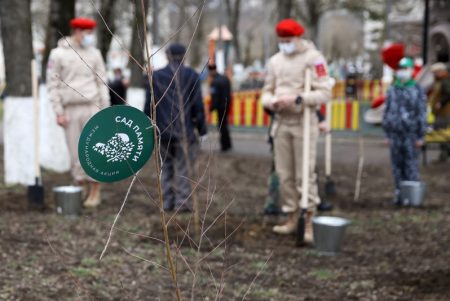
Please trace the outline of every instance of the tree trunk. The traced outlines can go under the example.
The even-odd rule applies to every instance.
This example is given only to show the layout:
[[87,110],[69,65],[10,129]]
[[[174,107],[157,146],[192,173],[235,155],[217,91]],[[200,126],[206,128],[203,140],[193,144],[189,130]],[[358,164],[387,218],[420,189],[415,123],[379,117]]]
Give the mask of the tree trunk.
[[242,59],[241,58],[241,53],[239,37],[239,27],[240,13],[241,1],[239,0],[235,0],[234,5],[233,7],[230,0],[226,0],[227,11],[229,23],[229,27],[233,36],[232,44],[233,44],[235,55],[235,62],[237,63],[241,63]]
[[[97,16],[97,32],[98,48],[99,48],[103,58],[106,62],[106,56],[111,44],[112,36],[115,32],[114,11],[114,7],[117,0],[102,0],[100,10],[101,16]],[[110,31],[106,28],[109,27]],[[111,35],[110,30],[112,33]]]
[[42,63],[42,78],[45,82],[46,76],[46,69],[49,55],[51,50],[57,46],[58,40],[65,36],[69,36],[71,31],[70,24],[70,20],[74,18],[75,14],[75,4],[76,0],[51,0],[50,5],[49,19],[47,27],[45,46]]
[[[179,4],[178,2],[178,11],[179,9],[178,19],[177,30],[182,26],[188,17],[187,18],[187,14],[186,10],[187,4],[186,0],[182,0]],[[183,30],[180,30],[175,34],[173,42],[181,42],[182,34]]]
[[[197,24],[197,20],[199,23],[198,24],[197,30],[194,34],[194,37],[191,46],[190,54],[189,54],[191,66],[195,68],[199,67],[202,64],[207,63],[202,61],[203,55],[201,55],[205,53],[205,48],[207,44],[205,42],[205,35],[203,23],[204,17],[204,13],[200,16],[200,11],[197,16],[193,18],[192,23],[192,31],[194,31]],[[203,2],[203,0],[199,0],[195,5],[201,5]],[[199,21],[198,20],[198,16],[202,18]]]
[[31,96],[31,61],[33,57],[32,40],[31,21],[30,0],[2,0],[0,7],[0,12],[2,39],[4,55],[6,79],[7,84],[6,89],[6,93],[10,96],[20,97]]
[[[132,33],[131,49],[130,50],[131,55],[143,66],[145,61],[144,55],[145,39],[144,33],[143,14],[147,15],[149,5],[147,0],[144,0],[144,12],[142,9],[141,0],[133,0],[135,12],[132,24],[133,28]],[[130,59],[129,62],[129,67],[131,71],[130,82],[130,87],[142,87],[143,79],[143,71],[134,61]]]
[[279,21],[283,19],[289,18],[293,15],[291,14],[293,7],[293,0],[277,0],[278,22]]
[[319,1],[315,0],[309,0],[305,1],[307,2],[309,13],[309,32],[310,30],[309,36],[311,40],[315,43],[317,43],[317,33],[318,25],[320,18],[322,12],[321,9]]
[[251,48],[254,37],[252,31],[251,33],[250,31],[246,33],[246,39],[247,43],[244,52],[244,66],[250,66],[252,61],[251,55]]

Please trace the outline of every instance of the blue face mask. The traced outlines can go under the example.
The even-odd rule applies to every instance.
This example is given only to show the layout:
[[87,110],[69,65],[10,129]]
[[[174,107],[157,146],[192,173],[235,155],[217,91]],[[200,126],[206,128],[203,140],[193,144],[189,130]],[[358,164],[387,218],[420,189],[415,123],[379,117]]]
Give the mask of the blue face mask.
[[94,34],[85,34],[82,39],[81,43],[83,47],[88,48],[86,47],[91,47],[95,45],[95,38]]

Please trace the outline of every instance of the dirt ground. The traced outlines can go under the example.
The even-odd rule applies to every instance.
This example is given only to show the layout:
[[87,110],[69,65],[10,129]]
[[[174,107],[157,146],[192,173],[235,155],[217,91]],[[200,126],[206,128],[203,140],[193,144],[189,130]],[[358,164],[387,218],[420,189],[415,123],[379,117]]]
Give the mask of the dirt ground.
[[[354,203],[353,198],[356,164],[336,163],[333,171],[338,193],[332,201],[337,208],[330,214],[348,218],[353,222],[347,230],[342,252],[336,256],[324,256],[311,247],[294,248],[294,236],[280,237],[271,233],[271,227],[281,220],[265,217],[261,214],[266,195],[270,161],[268,157],[233,154],[203,153],[199,161],[201,181],[196,192],[204,212],[208,201],[213,200],[206,215],[201,247],[197,248],[190,214],[179,215],[172,219],[169,227],[178,270],[178,282],[185,300],[319,300],[450,300],[450,187],[448,181],[449,164],[430,164],[421,171],[429,189],[426,204],[422,209],[395,209],[390,206],[392,179],[388,163],[365,165],[360,202]],[[168,272],[162,244],[158,241],[162,236],[158,210],[155,204],[157,194],[154,164],[150,162],[140,174],[117,225],[105,258],[101,261],[97,261],[107,239],[109,229],[132,179],[104,186],[104,203],[96,210],[84,211],[81,218],[69,219],[55,213],[51,187],[70,183],[70,175],[45,172],[46,201],[50,208],[43,213],[27,210],[26,188],[18,187],[0,187],[0,300],[174,300],[174,287]],[[193,240],[189,240],[184,234],[187,228]],[[0,166],[1,178],[4,166]],[[226,214],[220,213],[227,207]]]

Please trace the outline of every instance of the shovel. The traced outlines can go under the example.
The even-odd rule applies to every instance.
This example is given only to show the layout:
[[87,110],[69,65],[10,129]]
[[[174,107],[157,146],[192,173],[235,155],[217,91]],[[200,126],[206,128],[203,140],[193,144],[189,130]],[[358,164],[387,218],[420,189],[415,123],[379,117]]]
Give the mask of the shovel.
[[325,185],[325,195],[329,197],[335,195],[336,193],[335,183],[334,182],[331,178],[331,113],[332,115],[331,108],[331,104],[329,101],[326,106],[326,118],[327,126],[328,130],[325,137],[325,174],[326,178]]
[[[298,221],[297,230],[296,246],[303,246],[305,243],[304,237],[305,235],[305,228],[306,224],[305,217],[307,212],[308,206],[309,184],[309,175],[310,139],[310,107],[304,104],[304,115],[303,119],[304,123],[303,128],[303,147],[302,170],[302,195],[300,207],[301,211]],[[306,93],[310,92],[311,88],[311,70],[307,67],[305,77],[305,91]]]
[[35,184],[31,186],[28,186],[27,192],[28,200],[30,206],[41,210],[45,208],[44,199],[44,189],[42,185],[40,168],[39,147],[40,132],[39,129],[39,104],[38,87],[38,83],[36,69],[36,63],[34,59],[31,62],[32,88],[33,103],[34,129],[34,154],[35,158],[34,162],[35,180]]

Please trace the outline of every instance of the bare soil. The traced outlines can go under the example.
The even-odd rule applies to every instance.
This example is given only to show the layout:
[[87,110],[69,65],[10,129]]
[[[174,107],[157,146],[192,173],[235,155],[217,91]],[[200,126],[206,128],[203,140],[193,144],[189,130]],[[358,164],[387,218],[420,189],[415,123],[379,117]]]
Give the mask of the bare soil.
[[[270,158],[228,154],[203,154],[200,158],[197,196],[201,205],[205,233],[198,249],[191,214],[181,214],[171,220],[169,228],[178,271],[178,282],[185,300],[250,300],[432,300],[437,301],[450,300],[450,187],[448,177],[449,164],[431,164],[423,169],[423,177],[428,186],[426,206],[420,209],[394,209],[390,204],[392,193],[392,181],[389,163],[366,166],[364,170],[361,197],[357,204],[353,200],[356,164],[335,163],[333,178],[337,186],[338,195],[332,201],[336,208],[329,214],[348,218],[353,222],[347,231],[341,253],[336,256],[324,256],[311,247],[295,248],[293,236],[280,237],[271,233],[271,227],[284,218],[265,217],[261,214],[267,192],[267,179],[270,168]],[[104,186],[104,202],[95,210],[85,210],[79,219],[69,219],[55,213],[51,188],[72,182],[69,174],[43,173],[48,209],[44,212],[30,211],[27,205],[26,189],[22,187],[0,187],[0,300],[175,300],[173,283],[167,269],[163,245],[157,240],[163,238],[156,204],[157,194],[154,165],[151,161],[140,174],[140,182],[136,182],[115,230],[108,250],[102,262],[98,260],[107,238],[110,227],[132,179]],[[204,216],[208,199],[213,202]],[[195,261],[203,259],[195,272]],[[3,177],[3,166],[0,166],[0,173]],[[193,240],[185,236],[186,230]],[[195,277],[197,285],[191,286]]]

